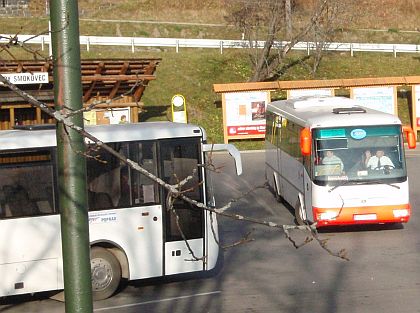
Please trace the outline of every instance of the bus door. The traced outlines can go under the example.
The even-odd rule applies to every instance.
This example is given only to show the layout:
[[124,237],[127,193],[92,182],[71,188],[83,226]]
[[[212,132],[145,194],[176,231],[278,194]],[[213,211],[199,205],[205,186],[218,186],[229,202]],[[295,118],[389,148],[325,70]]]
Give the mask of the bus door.
[[[281,172],[280,166],[281,152],[280,146],[281,130],[281,116],[274,114],[267,114],[266,139],[267,143],[266,148],[266,164],[267,164],[274,169],[269,172],[270,177],[267,178],[271,184],[272,179],[273,181],[272,186],[276,195],[276,198],[279,199],[282,194],[281,180],[279,172]],[[271,173],[273,173],[273,177],[271,177]]]
[[309,156],[304,156],[303,159],[304,166],[303,169],[303,184],[304,198],[302,204],[303,208],[301,208],[301,216],[302,216],[304,220],[309,220],[308,219],[313,221],[312,212],[312,189],[311,170],[312,166],[311,161],[311,157]]
[[[167,275],[204,270],[204,262],[201,260],[195,260],[194,257],[200,258],[204,256],[204,211],[182,200],[171,198],[166,189],[164,188],[162,201],[164,204],[165,225],[164,246],[165,264],[164,268]],[[192,139],[166,140],[160,141],[161,172],[161,176],[166,183],[172,184],[177,184],[189,177],[186,182],[180,187],[186,196],[203,203],[204,191],[204,184],[202,184],[202,171],[198,165],[202,162],[200,156],[200,142],[199,138]],[[188,243],[188,247],[185,241],[185,239]]]
[[[117,158],[104,150],[92,147],[88,150],[94,157],[87,158],[87,172],[90,232],[90,242],[108,240],[126,248],[127,255],[130,261],[130,275],[136,279],[163,276],[163,269],[163,225],[162,208],[160,201],[159,187],[156,182],[137,171],[131,169]],[[152,174],[157,175],[158,166],[157,161],[157,145],[155,141],[143,141],[130,143],[107,143],[110,147],[137,163]]]
[[275,182],[277,189],[277,191],[282,198],[283,198],[283,189],[280,175],[278,175],[278,172],[282,173],[281,166],[281,151],[280,147],[281,143],[282,117],[276,114],[274,122],[273,141],[273,142],[277,148],[276,149],[276,167],[275,167],[277,170],[274,175],[275,175]]

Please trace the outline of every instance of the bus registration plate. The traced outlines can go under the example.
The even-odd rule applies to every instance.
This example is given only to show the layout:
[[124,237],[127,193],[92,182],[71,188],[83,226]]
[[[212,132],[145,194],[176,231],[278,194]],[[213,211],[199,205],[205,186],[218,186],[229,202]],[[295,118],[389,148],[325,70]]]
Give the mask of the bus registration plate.
[[354,220],[357,221],[376,220],[377,219],[377,215],[375,214],[355,214],[354,216]]

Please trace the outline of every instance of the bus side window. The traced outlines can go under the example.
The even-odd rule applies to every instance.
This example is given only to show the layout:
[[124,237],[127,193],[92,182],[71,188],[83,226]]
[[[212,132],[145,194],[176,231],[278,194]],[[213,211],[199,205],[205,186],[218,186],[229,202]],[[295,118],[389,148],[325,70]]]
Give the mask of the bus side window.
[[[189,140],[180,140],[176,143],[172,142],[162,142],[161,147],[162,166],[163,178],[166,183],[172,184],[176,184],[189,177],[181,188],[186,196],[199,202],[203,202],[203,195],[201,182],[202,180],[199,164],[199,157],[198,142]],[[203,210],[197,208],[181,199],[175,199],[170,210],[166,216],[166,241],[173,241],[182,240],[181,230],[186,239],[194,239],[203,237],[203,225],[204,217]],[[167,197],[167,190],[163,192]]]
[[35,201],[31,200],[27,191],[23,186],[19,185],[4,185],[3,188],[4,199],[5,209],[5,217],[16,217],[38,215],[39,211]]
[[[108,209],[117,207],[120,201],[121,195],[121,170],[122,166],[119,160],[106,151],[91,149],[94,153],[94,157],[88,158],[87,161],[87,176],[88,196],[89,210],[95,210]],[[121,149],[121,145],[109,144],[112,148],[118,151]]]
[[23,217],[50,214],[55,213],[55,205],[53,187],[53,167],[51,161],[51,150],[29,150],[27,151],[13,152],[0,154],[0,217]]
[[[159,199],[159,196],[157,183],[145,175],[137,171],[131,170],[131,175],[132,199],[133,205],[141,205],[154,203],[158,203]],[[135,143],[130,145],[130,159],[138,163],[143,169],[156,176],[157,174],[157,168],[156,143],[145,141],[143,142]]]

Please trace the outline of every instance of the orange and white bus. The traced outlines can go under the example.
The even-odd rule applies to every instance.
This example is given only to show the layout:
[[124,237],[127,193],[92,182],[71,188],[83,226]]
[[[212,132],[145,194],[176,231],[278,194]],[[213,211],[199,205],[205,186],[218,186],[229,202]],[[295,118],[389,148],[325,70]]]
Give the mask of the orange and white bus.
[[355,100],[342,97],[306,97],[272,102],[268,105],[266,119],[266,177],[270,186],[278,199],[285,201],[294,208],[297,223],[316,223],[316,227],[338,225],[392,223],[404,223],[409,221],[411,210],[409,200],[409,188],[404,149],[403,133],[407,136],[408,148],[415,148],[416,144],[414,133],[410,127],[402,126],[398,117],[360,106]]

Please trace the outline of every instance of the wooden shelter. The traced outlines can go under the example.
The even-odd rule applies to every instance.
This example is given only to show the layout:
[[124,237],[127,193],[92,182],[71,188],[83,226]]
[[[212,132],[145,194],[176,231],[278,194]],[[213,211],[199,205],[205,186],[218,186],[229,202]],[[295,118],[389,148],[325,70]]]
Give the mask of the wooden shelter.
[[[141,98],[149,81],[156,79],[155,72],[161,60],[157,58],[153,59],[107,59],[81,60],[81,76],[83,92],[83,105],[87,106],[93,103],[100,102],[95,108],[98,114],[119,108],[129,108],[131,122],[137,122],[141,107]],[[14,125],[43,124],[55,123],[53,119],[38,108],[35,108],[5,86],[0,85],[0,129],[11,129]],[[25,73],[48,73],[48,82],[37,83],[32,81],[27,84],[21,82],[18,87],[49,106],[54,106],[54,94],[53,65],[51,61],[8,61],[0,63],[0,73],[13,76]]]
[[[350,90],[350,97],[357,99],[355,92],[364,89],[364,100],[377,109],[381,110],[381,107],[376,107],[377,104],[383,104],[388,108],[388,98],[394,102],[389,106],[392,112],[386,112],[398,115],[397,100],[397,87],[404,86],[411,88],[411,99],[409,99],[410,111],[410,121],[417,139],[417,131],[420,130],[420,76],[405,76],[401,77],[377,77],[342,79],[316,80],[279,81],[265,82],[253,82],[218,84],[213,84],[213,91],[222,95],[223,124],[225,144],[231,139],[264,138],[265,120],[253,121],[253,106],[260,102],[268,103],[271,97],[270,92],[277,90],[287,91],[288,99],[292,91],[308,91],[308,90],[325,92],[331,95],[335,95],[335,90],[341,88]],[[390,87],[386,90],[393,92],[392,96],[383,95],[379,97],[372,92],[370,95],[366,93],[367,88],[373,90],[379,87]],[[264,91],[268,93],[268,101],[265,100],[266,95],[260,95],[258,101],[254,100],[260,92]],[[251,132],[255,129],[259,132],[255,134]],[[244,113],[241,114],[241,108]]]

